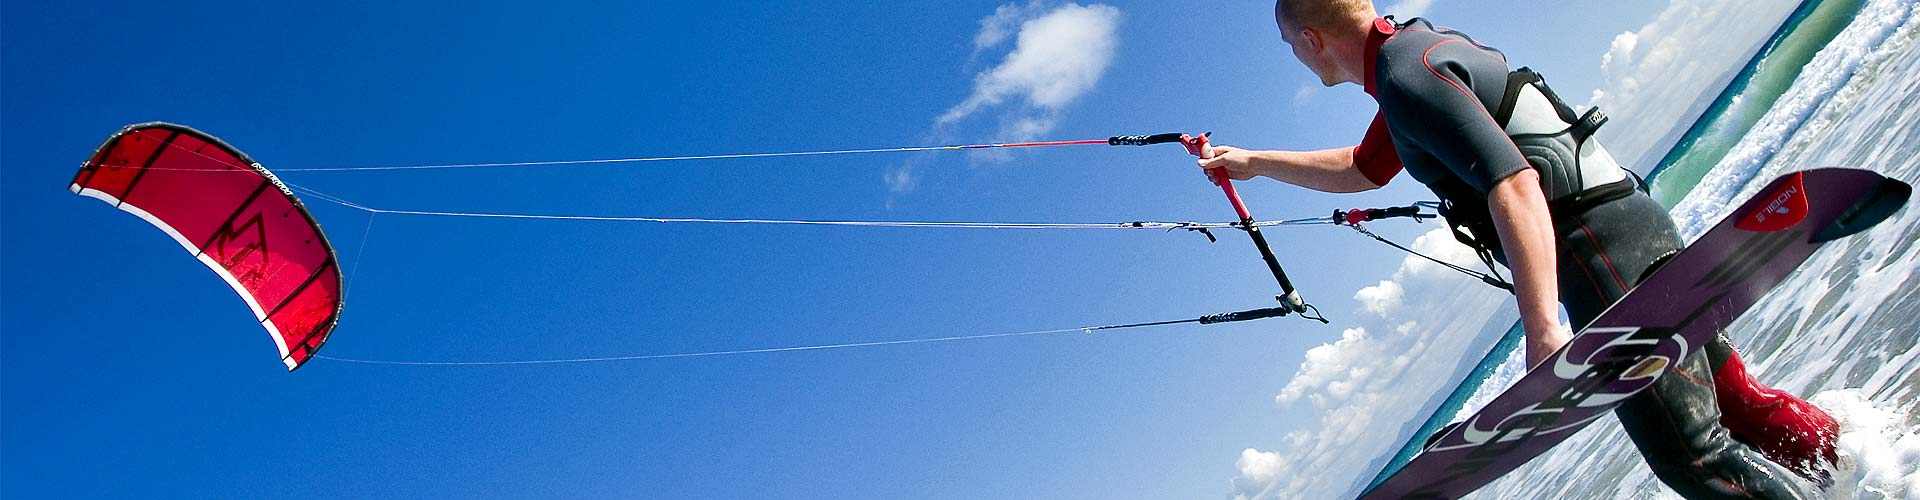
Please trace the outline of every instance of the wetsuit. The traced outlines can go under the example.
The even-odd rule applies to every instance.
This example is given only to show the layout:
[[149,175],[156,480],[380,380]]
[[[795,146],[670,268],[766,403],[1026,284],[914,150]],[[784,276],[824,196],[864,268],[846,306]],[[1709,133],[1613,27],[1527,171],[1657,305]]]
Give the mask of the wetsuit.
[[[1612,160],[1581,162],[1596,153],[1580,146],[1605,117],[1576,116],[1531,73],[1510,71],[1504,55],[1459,33],[1435,27],[1420,18],[1399,25],[1377,19],[1365,49],[1364,87],[1381,109],[1354,155],[1357,167],[1375,184],[1383,185],[1402,170],[1430,188],[1449,208],[1448,223],[1468,229],[1455,235],[1505,263],[1487,208],[1488,193],[1499,181],[1531,167],[1537,171],[1552,214],[1556,242],[1559,295],[1577,332],[1632,287],[1662,258],[1683,245],[1666,210],[1642,191]],[[1766,458],[1746,442],[1777,440],[1780,429],[1746,426],[1747,439],[1739,439],[1723,424],[1714,373],[1738,370],[1721,391],[1769,391],[1746,376],[1737,356],[1723,338],[1684,360],[1648,390],[1630,398],[1615,410],[1619,421],[1659,480],[1688,498],[1806,498],[1816,493],[1790,470]],[[1561,135],[1523,133],[1513,126],[1516,89],[1535,84],[1553,104],[1546,121],[1565,121]],[[1754,398],[1735,393],[1728,402],[1748,403]],[[1805,402],[1772,390],[1765,395]]]

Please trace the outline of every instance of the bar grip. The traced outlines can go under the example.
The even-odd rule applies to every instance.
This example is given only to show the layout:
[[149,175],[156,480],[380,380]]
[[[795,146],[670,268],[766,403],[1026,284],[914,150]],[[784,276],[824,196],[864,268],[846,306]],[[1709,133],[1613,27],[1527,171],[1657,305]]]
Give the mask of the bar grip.
[[1274,307],[1201,316],[1198,323],[1203,325],[1208,324],[1243,321],[1285,316],[1292,311],[1286,307]]
[[1108,144],[1116,146],[1140,146],[1157,144],[1181,142],[1184,134],[1178,133],[1161,133],[1163,134],[1113,136],[1108,139]]

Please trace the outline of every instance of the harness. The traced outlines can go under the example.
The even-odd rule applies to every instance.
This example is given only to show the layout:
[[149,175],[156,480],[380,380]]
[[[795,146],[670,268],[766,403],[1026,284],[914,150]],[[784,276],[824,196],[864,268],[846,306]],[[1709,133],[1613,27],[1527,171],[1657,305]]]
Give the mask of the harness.
[[[1594,207],[1647,190],[1644,180],[1630,170],[1622,167],[1598,142],[1590,140],[1597,130],[1609,120],[1597,107],[1579,115],[1548,87],[1543,77],[1529,68],[1523,67],[1509,73],[1503,99],[1491,115],[1512,140],[1522,155],[1540,175],[1542,191],[1546,196],[1556,232],[1562,234],[1577,222],[1578,217]],[[1455,239],[1474,249],[1484,263],[1492,270],[1496,255],[1504,255],[1488,208],[1484,202],[1458,202],[1477,198],[1435,190],[1442,199],[1438,211],[1446,220]]]

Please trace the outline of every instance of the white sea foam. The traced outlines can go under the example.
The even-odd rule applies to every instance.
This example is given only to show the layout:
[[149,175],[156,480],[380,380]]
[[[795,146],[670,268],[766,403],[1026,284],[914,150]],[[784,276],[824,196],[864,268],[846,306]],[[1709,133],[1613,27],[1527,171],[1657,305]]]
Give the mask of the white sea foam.
[[[1797,394],[1817,394],[1812,399],[1842,422],[1841,463],[1827,497],[1849,499],[1920,498],[1920,380],[1920,205],[1908,207],[1873,230],[1829,244],[1732,326],[1728,332],[1762,380]],[[1912,183],[1920,180],[1920,82],[1911,76],[1920,70],[1920,6],[1913,0],[1869,0],[1855,20],[1807,66],[1799,79],[1766,116],[1673,212],[1687,236],[1697,236],[1769,180],[1785,172],[1823,166],[1867,168]],[[1583,431],[1554,450],[1480,492],[1482,498],[1678,498],[1653,478],[1615,421],[1608,420]]]
[[1699,235],[1716,223],[1733,207],[1726,203],[1754,193],[1778,172],[1798,166],[1779,165],[1774,169],[1763,168],[1778,154],[1789,150],[1794,144],[1789,140],[1805,126],[1824,127],[1831,122],[1815,118],[1824,107],[1848,104],[1833,98],[1853,79],[1863,66],[1888,54],[1878,46],[1910,19],[1915,5],[1911,0],[1871,0],[1865,5],[1852,23],[1830,42],[1806,65],[1792,86],[1745,136],[1672,212],[1684,236],[1690,239]]
[[1857,389],[1823,391],[1811,400],[1830,412],[1841,424],[1843,431],[1836,442],[1839,462],[1833,471],[1834,485],[1827,493],[1833,498],[1868,499],[1920,499],[1920,434],[1902,425],[1907,416],[1878,407]]
[[[1920,207],[1917,203],[1871,231],[1829,245],[1728,330],[1762,380],[1798,394],[1809,394],[1842,421],[1841,462],[1830,498],[1906,498],[1919,500],[1920,436],[1920,316]],[[1866,167],[1911,182],[1920,181],[1920,78],[1920,33],[1920,0],[1868,0],[1858,17],[1815,58],[1777,104],[1674,213],[1687,236],[1697,236],[1761,183],[1783,172],[1818,166]],[[1613,419],[1603,419],[1552,451],[1476,494],[1480,498],[1679,498],[1656,481]],[[1250,450],[1242,455],[1235,491],[1249,497],[1337,497],[1344,481],[1329,475],[1348,474],[1382,452],[1382,438],[1355,439],[1346,427],[1328,426],[1296,432],[1277,453]],[[1368,385],[1443,375],[1449,369],[1430,356],[1469,351],[1467,345],[1425,345],[1420,366],[1398,366],[1363,377]],[[1402,410],[1389,408],[1384,400],[1322,412],[1326,423],[1370,419],[1372,428],[1389,428]],[[1517,351],[1467,404],[1469,413],[1517,378],[1521,371]],[[1386,312],[1427,306],[1393,298],[1384,288],[1361,296]],[[1638,93],[1647,99],[1678,99],[1681,95],[1657,89]],[[1636,40],[1636,44],[1664,43],[1656,37]],[[1465,291],[1478,284],[1465,283],[1453,286]]]

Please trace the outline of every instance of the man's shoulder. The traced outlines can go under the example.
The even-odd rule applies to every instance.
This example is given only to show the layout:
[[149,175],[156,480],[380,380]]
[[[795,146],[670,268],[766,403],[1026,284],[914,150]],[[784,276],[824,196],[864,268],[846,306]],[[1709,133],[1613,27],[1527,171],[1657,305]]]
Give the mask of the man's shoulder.
[[1382,89],[1402,86],[1408,78],[1420,74],[1411,72],[1413,70],[1424,72],[1428,64],[1429,51],[1435,46],[1447,40],[1447,37],[1432,30],[1430,25],[1423,19],[1416,18],[1400,26],[1393,36],[1380,45],[1379,53],[1375,62]]
[[[1493,48],[1480,43],[1467,34],[1448,28],[1435,25],[1425,18],[1415,18],[1399,25],[1394,35],[1381,45],[1377,63],[1386,68],[1404,68],[1410,66],[1421,69],[1432,64],[1430,59],[1437,57],[1458,57],[1465,53],[1477,56],[1486,55],[1504,60],[1504,54]],[[1438,50],[1441,45],[1447,45],[1446,50]]]
[[1443,27],[1436,27],[1423,18],[1415,18],[1401,25],[1400,29],[1382,45],[1376,62],[1377,84],[1384,94],[1411,92],[1417,93],[1441,82],[1435,77],[1443,73],[1439,68],[1446,66],[1457,66],[1475,72],[1499,70],[1504,78],[1505,55],[1497,50],[1479,43],[1466,34]]
[[1437,30],[1429,21],[1423,18],[1416,18],[1405,22],[1396,24],[1396,28],[1391,37],[1387,38],[1380,48],[1380,55],[1384,57],[1395,56],[1405,59],[1409,55],[1416,56],[1426,48],[1447,38],[1442,32]]

